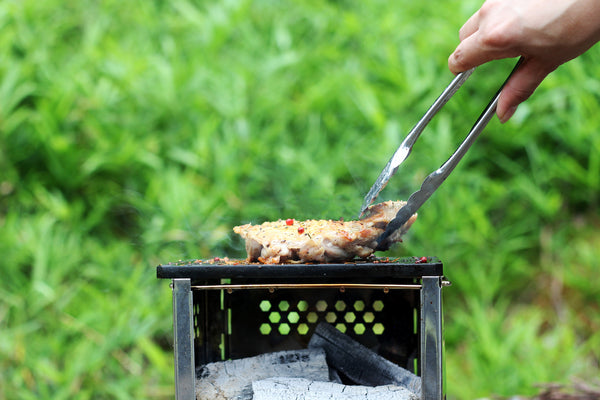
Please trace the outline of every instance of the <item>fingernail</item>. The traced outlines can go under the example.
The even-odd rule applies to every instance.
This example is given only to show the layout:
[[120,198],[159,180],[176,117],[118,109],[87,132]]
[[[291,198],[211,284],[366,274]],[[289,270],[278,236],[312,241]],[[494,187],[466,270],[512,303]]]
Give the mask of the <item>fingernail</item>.
[[503,114],[505,115],[499,116],[499,118],[501,123],[505,123],[506,122],[513,116],[517,109],[517,106],[512,106]]

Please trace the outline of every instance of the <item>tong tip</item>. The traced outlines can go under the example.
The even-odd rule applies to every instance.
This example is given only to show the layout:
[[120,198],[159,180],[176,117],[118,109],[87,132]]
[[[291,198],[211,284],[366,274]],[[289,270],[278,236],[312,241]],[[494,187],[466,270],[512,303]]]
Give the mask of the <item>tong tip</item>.
[[391,220],[388,224],[385,231],[383,233],[377,240],[377,247],[374,249],[377,251],[387,251],[391,246],[393,241],[389,238],[398,230],[400,230],[400,236],[409,228],[404,226],[409,220],[414,213],[411,206],[408,204],[406,204],[398,211],[394,219]]
[[365,212],[369,206],[371,204],[365,202],[362,206],[360,212],[358,216],[358,219],[360,219],[364,216]]

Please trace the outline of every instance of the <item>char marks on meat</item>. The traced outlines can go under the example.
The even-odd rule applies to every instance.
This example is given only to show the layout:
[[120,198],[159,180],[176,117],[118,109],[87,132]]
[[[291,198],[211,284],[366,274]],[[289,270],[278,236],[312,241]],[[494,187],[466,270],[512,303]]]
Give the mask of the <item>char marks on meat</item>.
[[[245,239],[248,262],[259,262],[267,264],[273,264],[295,262],[316,262],[320,263],[350,261],[356,258],[365,258],[373,254],[377,245],[377,239],[384,231],[388,224],[395,216],[398,211],[406,202],[400,201],[386,201],[372,206],[367,209],[363,218],[356,221],[326,220],[317,220],[295,221],[290,225],[290,221],[281,220],[270,222],[265,222],[259,225],[248,224],[234,227],[233,231]],[[403,235],[417,218],[415,213],[402,228],[396,231],[391,238],[391,242],[400,242]]]

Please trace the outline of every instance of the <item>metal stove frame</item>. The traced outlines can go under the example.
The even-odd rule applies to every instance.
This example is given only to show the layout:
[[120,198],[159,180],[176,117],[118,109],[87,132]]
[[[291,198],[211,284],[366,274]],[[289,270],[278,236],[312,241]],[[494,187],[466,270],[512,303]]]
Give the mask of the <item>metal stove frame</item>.
[[197,360],[207,361],[206,350],[196,354],[202,344],[195,344],[195,324],[199,318],[194,315],[195,300],[194,293],[215,291],[230,294],[235,291],[262,290],[271,293],[288,289],[301,290],[338,290],[342,293],[347,290],[376,290],[385,293],[398,290],[419,291],[418,321],[419,343],[419,374],[422,379],[422,400],[439,400],[445,398],[443,341],[442,288],[450,284],[443,276],[443,264],[436,258],[428,258],[427,263],[420,263],[420,258],[409,257],[400,259],[375,259],[353,263],[331,264],[301,264],[269,265],[210,261],[206,262],[201,261],[181,262],[157,266],[157,278],[172,280],[174,336],[175,391],[177,400],[195,400],[196,366]]

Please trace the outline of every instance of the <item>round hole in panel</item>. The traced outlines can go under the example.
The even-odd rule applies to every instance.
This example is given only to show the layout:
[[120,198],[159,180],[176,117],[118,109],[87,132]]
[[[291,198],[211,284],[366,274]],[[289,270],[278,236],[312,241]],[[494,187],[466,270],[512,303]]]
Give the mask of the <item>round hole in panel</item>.
[[297,330],[300,335],[305,335],[308,333],[309,329],[308,325],[304,323],[302,323],[298,325]]
[[360,300],[356,300],[354,304],[354,309],[357,311],[363,311],[365,307],[365,305],[364,301]]
[[271,331],[272,329],[270,325],[266,323],[264,323],[260,325],[259,330],[262,335],[268,335]]
[[363,320],[367,323],[371,323],[374,321],[375,317],[373,313],[369,311],[363,314]]
[[384,307],[384,305],[383,301],[379,300],[377,300],[373,302],[373,309],[378,312],[382,311]]
[[328,323],[332,323],[336,321],[337,317],[335,313],[333,312],[328,312],[325,317],[325,319]]
[[358,323],[354,325],[354,332],[358,335],[362,335],[365,331],[366,330],[365,325],[361,323]]
[[281,319],[281,315],[278,313],[280,312],[271,312],[269,315],[269,321],[272,323],[278,323]]
[[385,327],[380,323],[375,323],[372,328],[373,332],[376,335],[380,335],[384,333]]
[[348,330],[347,329],[344,323],[339,323],[335,325],[336,329],[337,329],[341,332],[344,333]]
[[320,301],[317,301],[316,306],[317,311],[322,312],[323,312],[327,309],[327,305],[326,301],[322,300],[318,300]]
[[299,314],[297,312],[293,311],[288,314],[287,318],[289,322],[294,324],[298,322],[300,318]]
[[281,311],[286,312],[289,308],[289,302],[288,302],[284,300],[282,301],[280,301],[278,306]]
[[346,305],[344,301],[340,300],[338,300],[335,304],[335,309],[340,312],[345,310],[346,309]]
[[291,330],[290,325],[286,323],[283,323],[279,325],[278,330],[281,335],[287,335],[289,334]]
[[270,302],[267,300],[262,300],[259,305],[259,308],[264,312],[266,312],[270,310],[271,306]]
[[355,312],[347,312],[344,317],[345,321],[348,323],[353,323],[356,319],[356,315],[353,313]]
[[306,318],[308,322],[313,324],[317,322],[318,321],[318,317],[317,313],[313,312],[309,312]]
[[301,300],[297,303],[297,307],[298,311],[303,312],[307,311],[308,309],[308,304],[305,300]]

